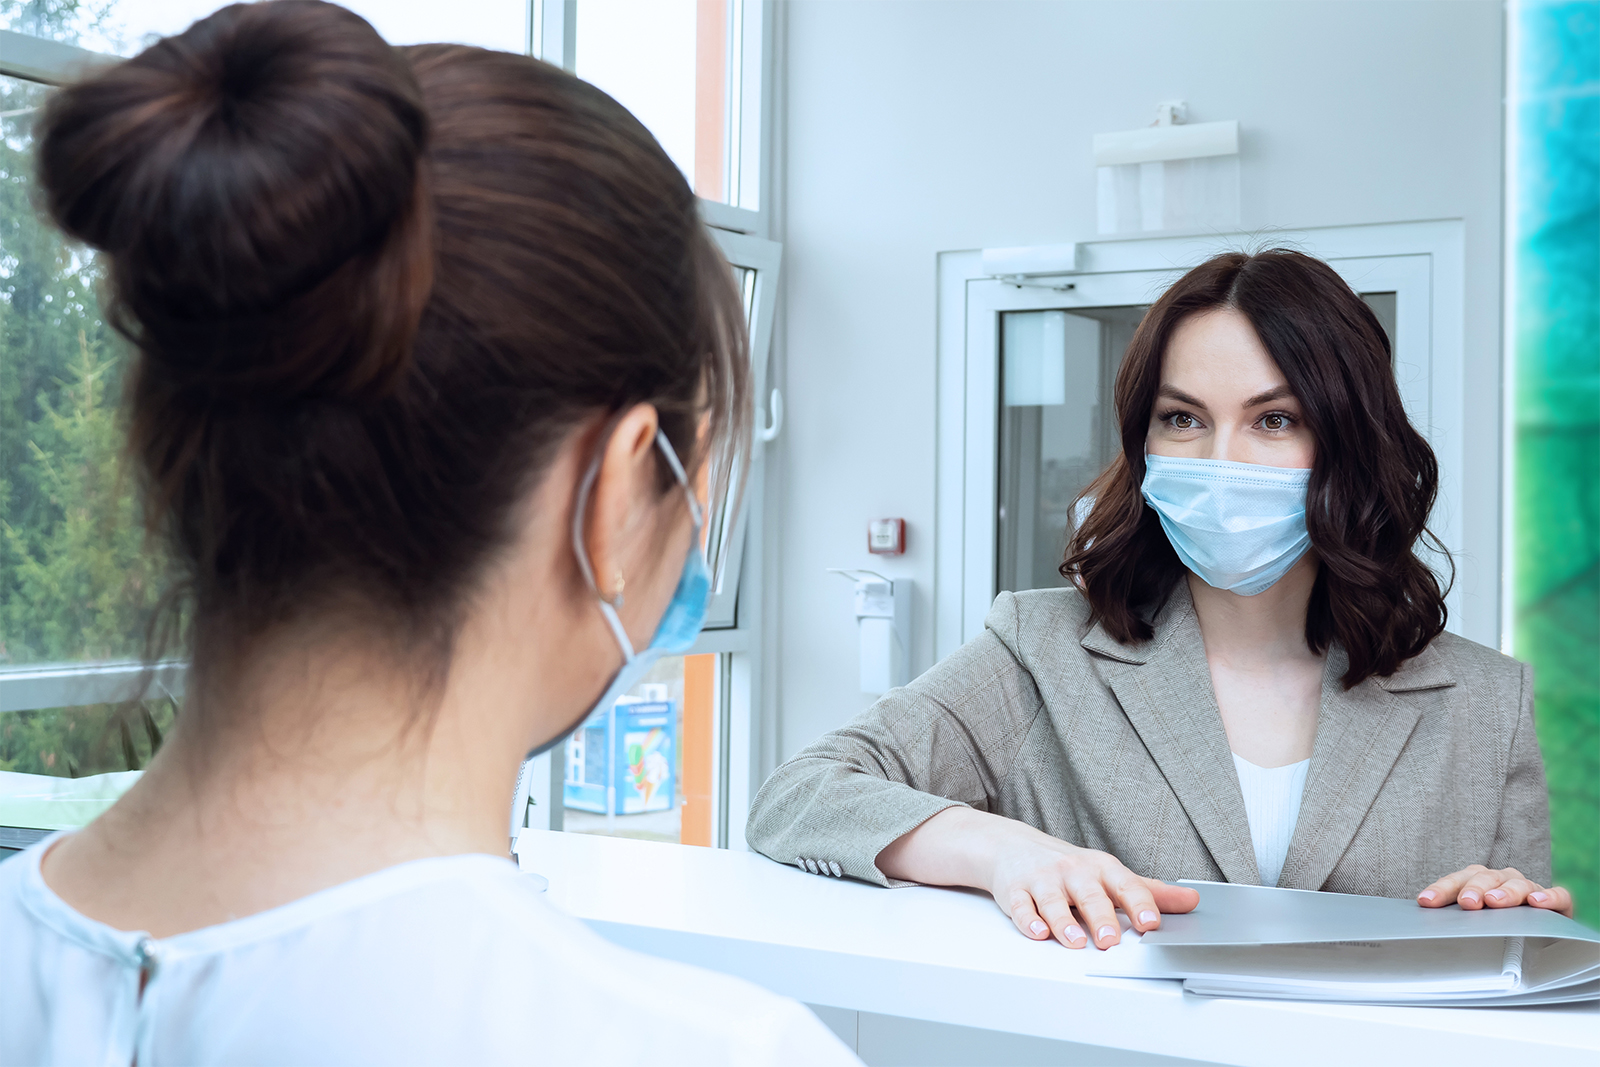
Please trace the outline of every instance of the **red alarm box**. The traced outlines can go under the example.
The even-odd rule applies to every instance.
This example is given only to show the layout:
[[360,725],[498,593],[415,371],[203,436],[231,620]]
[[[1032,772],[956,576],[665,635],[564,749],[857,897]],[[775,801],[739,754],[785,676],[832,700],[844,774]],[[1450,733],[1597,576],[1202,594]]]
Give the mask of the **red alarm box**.
[[868,534],[868,550],[870,554],[893,555],[904,555],[906,540],[906,524],[904,519],[898,518],[870,520]]

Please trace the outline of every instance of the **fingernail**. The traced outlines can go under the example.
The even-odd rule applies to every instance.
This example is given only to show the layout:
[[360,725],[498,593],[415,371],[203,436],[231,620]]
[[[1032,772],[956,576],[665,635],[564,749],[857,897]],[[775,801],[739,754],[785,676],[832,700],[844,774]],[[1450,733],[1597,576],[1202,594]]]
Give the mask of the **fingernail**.
[[1030,930],[1034,936],[1043,937],[1048,931],[1048,927],[1044,922],[1035,920],[1030,926]]
[[1139,922],[1147,924],[1157,922],[1159,918],[1158,913],[1147,910],[1139,913]]
[[1429,889],[1419,894],[1419,901],[1430,902],[1436,899],[1438,895],[1436,891]]
[[1068,940],[1073,941],[1081,939],[1085,939],[1086,935],[1082,929],[1076,925],[1071,925],[1066,929],[1065,934]]
[[1115,936],[1117,932],[1114,927],[1109,925],[1101,927],[1097,935],[1097,940],[1103,942],[1109,940]]
[[1488,891],[1488,898],[1498,901],[1502,900],[1506,898],[1505,892],[1499,889]]
[[1477,903],[1479,899],[1478,895],[1474,892],[1463,892],[1460,896],[1461,901],[1464,903]]
[[1539,903],[1545,903],[1549,898],[1547,893],[1541,891],[1530,894],[1530,900]]

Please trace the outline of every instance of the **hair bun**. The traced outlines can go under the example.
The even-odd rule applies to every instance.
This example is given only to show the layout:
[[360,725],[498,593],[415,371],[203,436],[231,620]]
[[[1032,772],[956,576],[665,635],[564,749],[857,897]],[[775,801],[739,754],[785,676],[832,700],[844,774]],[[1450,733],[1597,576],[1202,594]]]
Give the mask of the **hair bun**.
[[65,231],[109,255],[112,321],[150,357],[147,369],[179,389],[196,388],[246,401],[287,401],[309,396],[365,397],[385,392],[408,365],[410,346],[432,279],[431,210],[421,166],[428,128],[420,91],[405,59],[356,14],[319,0],[272,0],[228,6],[129,60],[55,95],[39,124],[38,169],[51,215]]

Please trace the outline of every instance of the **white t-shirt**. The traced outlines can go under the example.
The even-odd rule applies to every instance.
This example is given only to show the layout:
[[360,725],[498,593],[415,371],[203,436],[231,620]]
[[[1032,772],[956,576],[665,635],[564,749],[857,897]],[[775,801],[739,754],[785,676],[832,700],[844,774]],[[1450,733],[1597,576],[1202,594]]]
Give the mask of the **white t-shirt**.
[[[329,1064],[857,1064],[846,1047],[803,1006],[742,981],[621,949],[553,907],[511,862],[481,854],[406,862],[249,917],[159,940],[109,927],[73,911],[45,885],[39,859],[57,835],[0,864],[0,1065]],[[141,957],[154,960],[141,997]]]
[[1263,768],[1234,753],[1233,757],[1240,784],[1262,886],[1276,886],[1280,878],[1299,813],[1310,759],[1275,768]]

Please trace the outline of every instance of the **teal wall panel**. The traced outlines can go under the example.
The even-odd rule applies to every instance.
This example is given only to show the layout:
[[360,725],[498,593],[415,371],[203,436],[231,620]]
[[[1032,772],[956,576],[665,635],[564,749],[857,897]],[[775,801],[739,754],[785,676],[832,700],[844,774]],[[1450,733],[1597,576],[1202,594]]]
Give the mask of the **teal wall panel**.
[[1510,143],[1513,165],[1508,214],[1512,285],[1508,297],[1513,318],[1513,644],[1515,654],[1535,667],[1536,718],[1550,785],[1556,880],[1574,890],[1580,919],[1600,926],[1600,0],[1523,1],[1510,8]]

